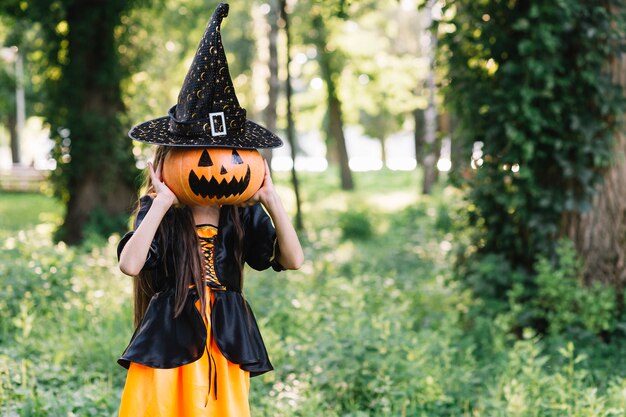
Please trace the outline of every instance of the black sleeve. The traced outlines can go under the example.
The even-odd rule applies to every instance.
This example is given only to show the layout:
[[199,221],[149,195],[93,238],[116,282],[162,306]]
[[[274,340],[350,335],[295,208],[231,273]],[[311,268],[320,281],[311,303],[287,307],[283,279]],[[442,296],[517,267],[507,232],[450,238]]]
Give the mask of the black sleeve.
[[271,267],[276,271],[281,271],[285,269],[278,261],[280,251],[274,226],[270,217],[262,207],[260,202],[246,209],[243,218],[245,233],[244,247],[245,251],[244,257],[247,264],[255,270],[264,270]]
[[[144,218],[152,204],[153,199],[150,195],[141,196],[139,203],[139,209],[136,216],[134,224],[134,230],[126,233],[118,243],[117,252],[118,261],[125,245],[132,236]],[[146,260],[142,270],[151,270],[156,268],[160,261],[160,257],[158,237],[156,235],[150,246]]]

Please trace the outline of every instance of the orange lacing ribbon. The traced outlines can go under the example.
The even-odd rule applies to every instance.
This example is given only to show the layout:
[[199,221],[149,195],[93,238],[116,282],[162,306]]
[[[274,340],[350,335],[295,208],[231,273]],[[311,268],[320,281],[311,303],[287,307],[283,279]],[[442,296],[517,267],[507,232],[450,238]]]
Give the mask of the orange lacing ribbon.
[[206,230],[207,226],[198,230],[199,238],[203,255],[203,258],[205,270],[205,279],[212,281],[220,286],[222,285],[217,278],[215,271],[213,259],[213,253],[215,238],[216,237],[214,229]]
[[[212,331],[209,332],[207,326],[207,344],[205,345],[205,349],[207,353],[208,359],[208,388],[206,400],[204,408],[206,408],[210,397],[211,387],[212,382],[213,384],[214,397],[217,401],[217,366],[214,358],[212,354]],[[211,312],[213,307],[213,301],[211,298]],[[212,369],[215,368],[215,370]]]
[[[217,232],[216,228],[210,225],[201,226],[197,229],[202,251],[205,270],[205,280],[208,290],[213,291],[227,289],[219,281],[216,275],[214,265],[214,257],[213,259],[215,237]],[[208,359],[208,388],[205,406],[206,407],[210,398],[211,388],[213,388],[214,397],[217,401],[217,365],[212,353],[213,332],[208,330],[208,322],[207,325],[207,342],[205,346]],[[213,311],[213,298],[211,295],[210,300],[210,310]]]

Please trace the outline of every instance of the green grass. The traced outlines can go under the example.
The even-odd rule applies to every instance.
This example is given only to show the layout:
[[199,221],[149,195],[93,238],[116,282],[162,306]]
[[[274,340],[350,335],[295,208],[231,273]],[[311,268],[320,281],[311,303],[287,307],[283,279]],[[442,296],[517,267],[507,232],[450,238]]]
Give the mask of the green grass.
[[59,224],[64,210],[57,200],[46,196],[42,194],[22,193],[17,193],[0,191],[0,231],[9,233],[32,228],[38,224],[45,223]]
[[[306,230],[302,235],[307,259],[301,270],[278,273],[246,271],[245,294],[254,310],[276,370],[252,380],[251,404],[254,417],[311,416],[363,417],[394,416],[434,417],[551,416],[557,417],[622,416],[626,407],[625,351],[618,344],[574,343],[566,337],[542,339],[528,330],[520,341],[505,331],[505,324],[489,319],[466,320],[467,310],[477,302],[454,281],[451,271],[455,248],[467,235],[458,225],[463,222],[463,205],[458,190],[440,187],[433,196],[419,196],[419,177],[414,173],[383,172],[355,174],[356,192],[339,191],[336,173],[301,175]],[[54,200],[34,195],[10,195],[10,202],[2,197],[2,235],[7,237],[0,245],[0,390],[0,415],[39,416],[110,416],[116,413],[126,371],[114,362],[131,335],[130,281],[117,270],[114,250],[118,237],[72,249],[50,241],[50,233],[63,211]],[[288,174],[279,174],[275,181],[289,211],[294,209]]]

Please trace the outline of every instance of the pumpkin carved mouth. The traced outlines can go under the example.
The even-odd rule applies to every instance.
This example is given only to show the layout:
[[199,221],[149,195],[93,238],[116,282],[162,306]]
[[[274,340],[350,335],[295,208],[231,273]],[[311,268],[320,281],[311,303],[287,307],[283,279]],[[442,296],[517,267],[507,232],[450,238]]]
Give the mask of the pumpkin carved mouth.
[[234,176],[229,182],[224,178],[218,182],[214,176],[209,180],[203,175],[199,178],[193,170],[190,171],[188,180],[191,191],[195,194],[204,198],[208,197],[212,199],[215,198],[221,198],[240,195],[249,187],[251,173],[248,165],[246,173],[243,178],[238,179]]
[[236,205],[248,200],[257,192],[263,183],[265,172],[265,165],[262,157],[257,150],[247,149],[238,149],[214,147],[215,148],[186,148],[170,150],[166,156],[163,165],[163,181],[174,193],[181,204],[192,206],[221,205]]

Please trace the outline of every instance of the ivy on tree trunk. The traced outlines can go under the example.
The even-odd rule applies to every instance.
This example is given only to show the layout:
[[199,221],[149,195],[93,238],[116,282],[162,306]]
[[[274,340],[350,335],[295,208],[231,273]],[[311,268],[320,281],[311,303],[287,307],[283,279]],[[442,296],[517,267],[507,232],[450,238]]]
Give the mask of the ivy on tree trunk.
[[622,17],[624,7],[616,2],[580,0],[552,3],[541,3],[525,1],[486,4],[469,0],[446,1],[439,28],[443,34],[440,45],[441,58],[447,62],[449,83],[444,91],[447,104],[459,122],[456,137],[463,142],[467,161],[475,141],[483,142],[481,165],[468,176],[468,195],[475,208],[471,223],[480,231],[475,242],[480,252],[501,254],[515,267],[531,272],[537,255],[553,256],[556,242],[562,234],[561,225],[563,213],[579,215],[590,210],[593,196],[611,162],[617,121],[623,110],[624,101],[621,88],[614,83],[605,68],[622,33],[623,20],[611,15],[608,5],[614,2]]
[[[616,132],[614,147],[615,160],[610,168],[606,172],[593,198],[591,210],[582,214],[568,212],[563,214],[562,231],[574,241],[578,252],[584,258],[584,277],[587,283],[600,282],[614,287],[617,312],[621,315],[624,311],[624,288],[626,282],[626,136],[622,130]],[[626,96],[626,52],[611,61],[611,69],[615,82],[622,84]]]
[[120,84],[125,72],[119,62],[116,35],[121,16],[134,3],[120,0],[102,1],[57,1],[52,3],[42,0],[27,2],[9,2],[2,11],[20,19],[38,22],[41,28],[42,49],[46,54],[46,61],[40,65],[45,71],[46,80],[44,86],[47,98],[43,112],[55,144],[53,155],[58,164],[52,176],[57,195],[66,203],[65,219],[56,237],[71,244],[81,243],[87,229],[105,235],[126,228],[125,219],[135,197],[134,177],[135,173],[131,139],[127,138]]
[[[624,66],[614,66],[612,74],[608,69],[623,45],[626,23],[624,2],[608,0],[569,0],[565,2],[478,2],[471,0],[447,1],[442,11],[440,53],[448,66],[448,84],[444,91],[447,104],[458,121],[456,136],[464,145],[467,161],[476,142],[482,143],[482,155],[474,155],[474,169],[465,172],[470,224],[475,235],[469,250],[472,259],[459,263],[460,277],[478,296],[503,309],[521,305],[527,307],[511,313],[517,327],[531,326],[543,332],[550,327],[550,314],[544,312],[554,308],[541,299],[546,283],[546,274],[561,267],[560,238],[571,237],[584,262],[584,279],[589,283],[609,283],[614,287],[618,315],[623,311],[623,288],[625,280],[626,217],[624,153],[626,149],[620,123],[626,103],[622,79],[616,74],[623,74]],[[576,282],[578,271],[570,266],[567,277],[554,276],[554,280]],[[579,313],[579,307],[573,302],[565,307]]]

